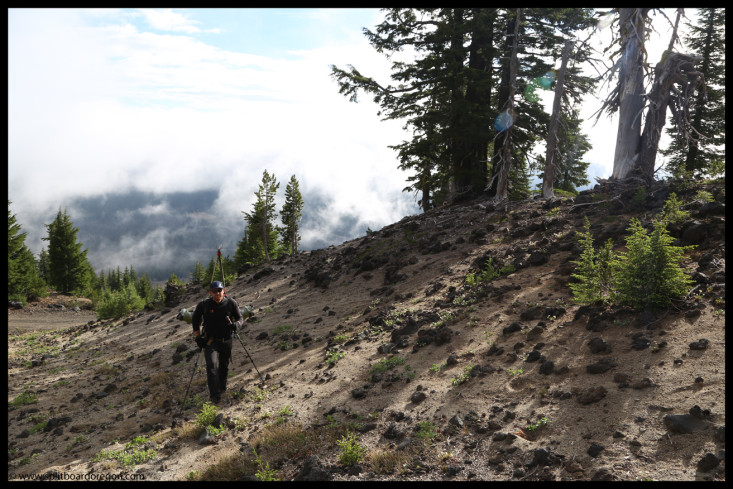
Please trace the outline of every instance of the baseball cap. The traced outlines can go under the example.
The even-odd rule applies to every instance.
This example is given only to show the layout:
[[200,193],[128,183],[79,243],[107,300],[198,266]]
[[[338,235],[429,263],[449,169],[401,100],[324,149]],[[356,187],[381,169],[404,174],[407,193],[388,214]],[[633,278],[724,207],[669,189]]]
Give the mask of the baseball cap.
[[210,290],[219,289],[223,289],[225,288],[223,283],[219,281],[213,281],[210,286]]

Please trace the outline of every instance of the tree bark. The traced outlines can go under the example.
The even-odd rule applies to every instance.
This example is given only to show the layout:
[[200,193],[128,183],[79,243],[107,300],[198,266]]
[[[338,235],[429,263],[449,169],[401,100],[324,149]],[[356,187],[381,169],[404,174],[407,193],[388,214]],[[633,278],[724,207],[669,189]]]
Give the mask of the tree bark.
[[562,98],[564,87],[564,82],[567,64],[573,44],[573,40],[567,40],[563,49],[561,65],[557,78],[550,126],[547,143],[546,162],[544,173],[542,194],[543,198],[551,198],[554,196],[553,185],[556,167],[557,167],[557,148],[558,136],[557,136],[561,111]]
[[[649,109],[647,113],[642,136],[641,152],[639,168],[643,177],[647,183],[651,183],[653,179],[655,161],[661,134],[666,122],[667,109],[670,104],[674,84],[679,83],[682,87],[681,94],[690,94],[701,80],[701,76],[695,69],[695,63],[702,58],[665,51],[660,62],[655,68],[654,82],[649,94]],[[689,97],[681,103],[688,103]]]
[[619,119],[612,178],[619,179],[625,179],[639,163],[639,158],[641,138],[641,115],[644,105],[643,97],[644,93],[643,82],[643,57],[644,43],[643,34],[645,26],[644,22],[649,9],[620,8],[621,65],[619,79]]
[[[509,175],[512,159],[512,150],[511,137],[513,126],[513,121],[510,127],[506,129],[500,159],[497,185],[494,200],[498,202],[508,199],[508,191]],[[521,19],[521,9],[517,8],[514,20],[513,42],[509,66],[509,77],[508,84],[509,94],[507,102],[507,110],[510,116],[514,117],[514,101],[517,66],[518,36]]]

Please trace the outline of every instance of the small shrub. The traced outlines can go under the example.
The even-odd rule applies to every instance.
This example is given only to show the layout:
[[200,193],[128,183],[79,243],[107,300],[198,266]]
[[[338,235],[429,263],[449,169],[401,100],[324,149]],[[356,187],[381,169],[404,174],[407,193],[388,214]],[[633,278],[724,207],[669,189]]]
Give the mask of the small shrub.
[[259,468],[255,474],[256,478],[260,481],[279,481],[275,477],[276,473],[277,473],[275,469],[270,468],[269,463],[264,462],[253,448],[253,452],[255,456],[255,461]]
[[437,429],[436,425],[431,422],[427,421],[423,421],[418,423],[418,430],[415,436],[420,439],[424,442],[427,443],[433,440],[437,435]]
[[452,385],[458,385],[462,384],[466,382],[470,379],[472,370],[476,366],[470,365],[465,367],[463,373],[456,377],[451,380]]
[[709,191],[701,190],[696,193],[695,200],[701,201],[705,203],[709,203],[714,201],[714,199],[713,195]]
[[366,453],[366,448],[359,444],[357,436],[351,432],[347,432],[337,443],[341,450],[341,453],[338,462],[345,466],[350,467],[359,463],[363,460]]
[[435,363],[430,367],[430,371],[436,373],[441,372],[439,371],[448,365],[446,363],[440,364]]
[[662,212],[662,219],[670,223],[679,224],[689,217],[690,213],[687,211],[681,210],[681,203],[677,198],[676,193],[670,193],[664,204]]
[[493,260],[490,256],[485,264],[485,267],[477,273],[469,272],[466,277],[465,282],[470,287],[475,285],[479,283],[484,283],[489,282],[499,276],[499,272],[496,271],[493,264]]
[[690,291],[693,281],[680,266],[684,252],[695,247],[693,246],[678,247],[671,244],[674,240],[669,234],[664,220],[655,221],[652,233],[648,234],[637,219],[633,218],[628,229],[632,234],[626,238],[627,252],[620,253],[618,259],[614,261],[616,292],[615,296],[621,302],[630,304],[635,307],[651,307],[664,308],[671,304],[672,299],[682,296]]
[[336,362],[347,355],[346,354],[345,352],[341,352],[333,351],[328,353],[325,362],[329,365],[335,365]]
[[406,359],[399,357],[392,357],[388,358],[384,358],[377,362],[371,369],[371,373],[383,373],[393,368],[398,365],[402,365],[406,363]]
[[274,336],[287,332],[293,332],[294,328],[290,325],[279,325],[273,330],[272,335]]
[[546,417],[542,417],[536,424],[531,424],[527,425],[526,429],[530,431],[534,431],[540,428],[549,424],[550,420]]
[[577,282],[569,284],[575,302],[582,304],[589,304],[601,300],[606,300],[612,288],[612,272],[611,267],[614,257],[611,240],[609,239],[602,250],[597,253],[594,247],[592,234],[590,230],[590,223],[586,216],[584,231],[578,232],[578,237],[582,250],[579,260],[571,262],[577,265],[575,271],[571,276]]
[[636,209],[642,209],[646,201],[647,195],[646,190],[643,185],[638,185],[634,194],[631,199],[631,206]]
[[209,402],[205,402],[202,407],[200,413],[196,415],[196,425],[200,427],[206,427],[211,425],[219,412],[219,408]]

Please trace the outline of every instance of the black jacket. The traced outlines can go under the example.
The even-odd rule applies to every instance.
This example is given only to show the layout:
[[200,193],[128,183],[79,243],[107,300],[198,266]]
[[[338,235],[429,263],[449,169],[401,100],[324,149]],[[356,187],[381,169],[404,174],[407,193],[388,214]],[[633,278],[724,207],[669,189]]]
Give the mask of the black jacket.
[[[238,329],[243,323],[243,317],[236,301],[225,296],[219,304],[215,302],[210,298],[200,302],[192,315],[192,325],[194,331],[199,331],[202,320],[205,327],[205,332],[208,338],[229,339],[232,337],[232,332],[235,325]],[[227,317],[231,318],[232,325],[227,321]]]

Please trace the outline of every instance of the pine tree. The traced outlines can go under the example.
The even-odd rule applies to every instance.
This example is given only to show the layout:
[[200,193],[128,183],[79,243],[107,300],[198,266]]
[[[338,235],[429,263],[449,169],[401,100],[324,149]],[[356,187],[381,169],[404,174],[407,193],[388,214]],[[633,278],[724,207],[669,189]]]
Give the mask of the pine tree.
[[133,284],[129,282],[121,290],[112,292],[105,292],[97,306],[97,313],[100,319],[109,319],[118,318],[133,312],[142,310],[145,306],[145,301],[139,295]]
[[97,286],[99,291],[102,292],[109,290],[109,287],[108,280],[105,274],[104,270],[101,270],[98,277],[97,282]]
[[[17,222],[15,217],[8,208],[8,299],[23,302],[47,296],[46,284],[40,276],[35,258],[30,250],[25,244],[26,232],[21,232],[21,227]],[[7,201],[9,207],[11,202]]]
[[240,270],[259,262],[257,258],[260,254],[256,247],[257,241],[250,239],[251,234],[249,226],[245,226],[242,239],[238,243],[235,253],[235,261],[237,269]]
[[41,251],[39,255],[38,264],[38,273],[40,278],[46,283],[48,282],[48,254],[45,246]]
[[48,252],[48,265],[49,285],[62,293],[81,293],[85,292],[89,283],[89,275],[91,268],[87,260],[87,250],[82,250],[82,243],[77,243],[77,236],[78,228],[74,228],[67,212],[59,210],[56,217],[52,223],[45,225],[49,236],[41,239],[49,241]]
[[684,137],[677,120],[673,117],[671,126],[666,130],[673,140],[668,148],[659,152],[670,159],[666,166],[667,171],[680,181],[719,176],[725,169],[725,8],[701,8],[699,12],[698,23],[689,25],[689,34],[685,39],[686,43],[694,53],[702,57],[699,70],[705,79],[706,89],[698,91],[690,109],[690,123],[695,130],[690,138]]
[[194,267],[191,277],[191,284],[204,284],[206,280],[206,274],[203,266],[200,261],[197,261]]
[[302,211],[304,204],[299,188],[299,183],[293,174],[285,190],[285,201],[281,213],[282,222],[284,226],[282,236],[282,245],[285,253],[292,255],[297,253],[300,240],[299,229],[299,224],[302,217]]
[[648,234],[637,219],[632,218],[628,230],[630,234],[626,240],[627,251],[620,253],[614,264],[616,299],[621,302],[630,304],[635,307],[654,308],[661,308],[669,306],[672,300],[689,292],[693,281],[684,272],[680,265],[684,252],[695,246],[678,247],[671,244],[674,240],[667,231],[665,219],[661,219],[654,222],[652,234]]
[[274,223],[275,215],[275,197],[279,184],[274,176],[269,174],[265,169],[258,192],[254,192],[257,198],[251,213],[244,212],[248,227],[251,232],[249,236],[250,246],[262,250],[262,255],[259,259],[252,257],[256,263],[269,262],[277,257],[279,253],[278,231]]
[[578,233],[579,240],[582,251],[579,260],[574,262],[577,266],[574,273],[570,276],[576,281],[569,284],[574,300],[581,304],[589,304],[600,300],[604,301],[608,299],[612,292],[613,280],[611,269],[615,256],[612,250],[612,241],[609,239],[601,250],[596,251],[593,242],[593,237],[590,231],[590,223],[586,216],[584,231]]
[[145,271],[143,272],[137,284],[137,292],[140,298],[144,300],[146,306],[152,302],[153,300],[154,291],[151,280]]
[[121,279],[119,275],[119,266],[117,272],[108,269],[108,277],[107,282],[109,286],[110,291],[116,291],[121,290]]

